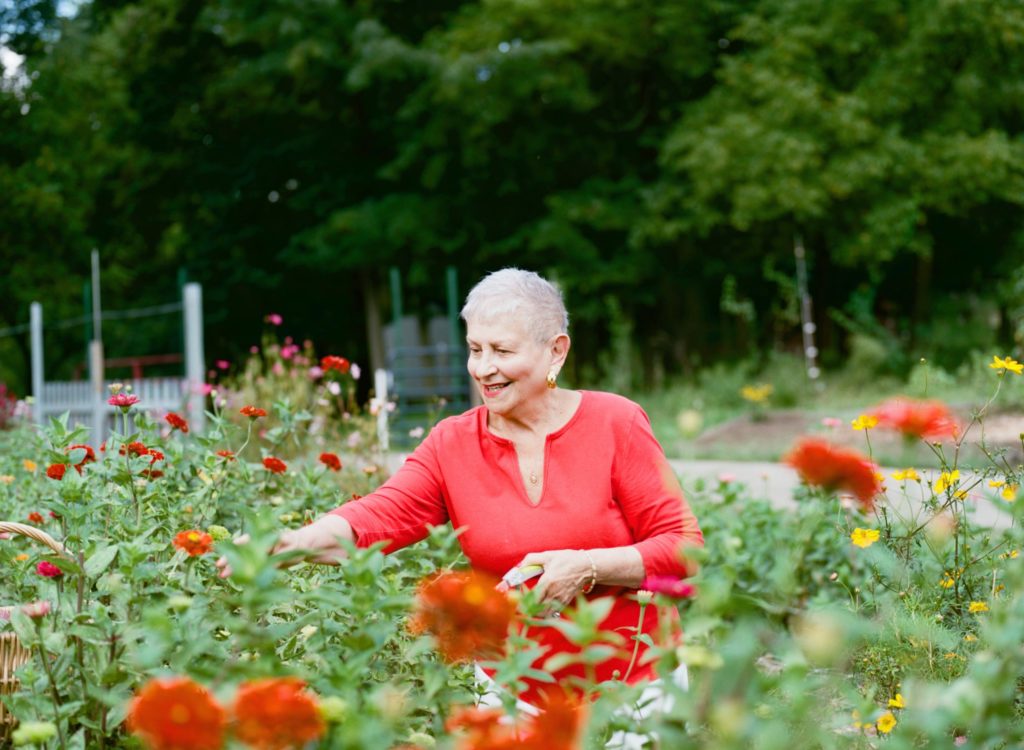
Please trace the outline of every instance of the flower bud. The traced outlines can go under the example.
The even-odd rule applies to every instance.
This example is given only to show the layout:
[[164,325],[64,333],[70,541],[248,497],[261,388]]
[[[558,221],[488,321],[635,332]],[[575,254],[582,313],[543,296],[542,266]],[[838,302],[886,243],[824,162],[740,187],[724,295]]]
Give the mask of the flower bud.
[[19,727],[12,733],[11,738],[15,746],[32,745],[42,745],[48,742],[57,735],[57,729],[55,724],[51,722],[22,722]]

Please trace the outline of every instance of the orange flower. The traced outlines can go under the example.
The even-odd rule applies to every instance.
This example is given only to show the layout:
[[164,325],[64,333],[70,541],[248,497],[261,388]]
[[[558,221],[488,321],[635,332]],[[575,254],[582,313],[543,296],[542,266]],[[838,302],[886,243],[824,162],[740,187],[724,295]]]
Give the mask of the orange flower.
[[947,438],[955,438],[959,431],[957,421],[947,407],[942,402],[917,400],[900,397],[888,400],[873,410],[872,415],[878,418],[879,426],[895,430],[908,437],[930,440],[941,440]]
[[126,455],[126,453],[136,457],[149,455],[150,451],[142,442],[134,441],[125,445],[121,445],[119,451],[119,455]]
[[213,542],[212,536],[207,533],[195,529],[180,532],[176,535],[173,541],[173,546],[185,552],[190,556],[197,556],[205,554],[212,548]]
[[540,713],[518,727],[502,721],[504,713],[498,709],[471,708],[462,710],[451,717],[445,727],[450,731],[463,729],[466,735],[457,746],[458,750],[574,750],[579,746],[578,737],[583,721],[584,713],[579,703],[563,692],[553,692]]
[[183,433],[189,433],[189,426],[187,421],[179,415],[173,412],[170,412],[165,415],[165,421],[174,429],[180,430]]
[[439,650],[447,661],[456,662],[483,656],[491,656],[501,651],[515,612],[515,605],[505,594],[495,590],[499,580],[488,574],[477,571],[440,573],[422,583],[417,595],[416,608],[409,626],[414,633],[429,632],[435,636]]
[[29,522],[39,525],[45,523],[44,517],[38,511],[33,511],[28,514],[27,518]]
[[147,683],[129,705],[127,724],[130,731],[139,736],[151,750],[218,750],[223,746],[226,720],[225,711],[205,688],[186,677],[154,679]]
[[287,466],[285,462],[273,456],[268,456],[263,459],[262,462],[265,468],[272,473],[277,474],[282,474],[286,472]]
[[223,458],[227,461],[235,461],[235,455],[232,451],[228,450],[219,450],[215,454]]
[[336,454],[327,452],[325,452],[320,454],[319,459],[320,462],[333,471],[340,471],[342,467],[340,459]]
[[874,466],[864,455],[855,451],[838,447],[818,438],[804,438],[785,459],[786,463],[795,468],[805,483],[822,487],[829,491],[844,490],[856,496],[864,510],[872,510],[874,498],[882,488]]
[[85,455],[79,463],[75,464],[74,468],[81,474],[83,468],[87,463],[96,462],[95,453],[92,447],[86,444],[76,444],[68,446],[64,452],[69,453],[73,450],[80,449],[85,451]]
[[265,679],[244,683],[239,687],[234,705],[235,725],[235,734],[238,739],[257,750],[285,750],[289,748],[300,748],[322,736],[325,731],[325,724],[319,713],[315,696],[305,690],[306,685],[301,679],[291,677]]
[[241,414],[250,418],[250,419],[254,419],[267,416],[266,410],[248,404],[240,409]]

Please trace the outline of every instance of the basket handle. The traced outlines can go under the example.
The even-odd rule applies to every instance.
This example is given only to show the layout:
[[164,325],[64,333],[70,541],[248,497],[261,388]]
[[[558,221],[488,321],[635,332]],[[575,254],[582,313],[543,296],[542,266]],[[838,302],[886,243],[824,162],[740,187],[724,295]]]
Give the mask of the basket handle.
[[12,533],[28,537],[45,545],[55,552],[63,557],[69,557],[63,545],[48,534],[40,529],[29,525],[15,522],[8,522],[0,521],[0,532]]

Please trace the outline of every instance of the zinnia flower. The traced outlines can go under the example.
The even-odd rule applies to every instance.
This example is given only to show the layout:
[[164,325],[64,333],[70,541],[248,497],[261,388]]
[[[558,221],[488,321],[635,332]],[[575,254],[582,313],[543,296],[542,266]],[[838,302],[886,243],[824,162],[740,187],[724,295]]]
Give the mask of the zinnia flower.
[[884,734],[888,734],[895,728],[897,721],[894,715],[890,711],[886,711],[877,721],[876,724],[878,731]]
[[141,737],[150,750],[219,750],[223,745],[227,718],[224,710],[205,688],[186,677],[150,680],[132,701],[128,711],[127,724],[129,731]]
[[48,561],[43,561],[39,562],[36,568],[36,572],[43,577],[52,578],[62,577],[63,573],[59,567]]
[[325,734],[326,726],[319,712],[315,696],[308,692],[303,681],[293,676],[258,680],[242,684],[238,690],[234,705],[235,734],[239,740],[258,750],[285,750],[289,748],[301,748]]
[[41,524],[45,523],[45,519],[39,512],[33,511],[28,514],[27,519],[32,523],[37,524]]
[[137,457],[149,455],[149,450],[142,442],[134,441],[125,445],[121,445],[119,451],[119,455],[126,455],[126,453]]
[[265,468],[272,473],[277,474],[283,474],[287,470],[287,466],[285,462],[273,456],[270,456],[263,458],[262,462]]
[[445,725],[449,732],[462,730],[465,734],[463,741],[457,746],[458,750],[576,750],[579,746],[578,735],[583,722],[584,713],[581,705],[563,692],[553,691],[540,712],[518,726],[507,721],[501,709],[464,708],[453,715]]
[[283,322],[282,316],[276,313],[271,313],[264,317],[265,322],[267,322],[275,326],[280,326]]
[[646,577],[642,583],[640,589],[678,599],[684,599],[692,597],[697,590],[694,585],[682,579],[665,575],[652,575]]
[[176,535],[173,541],[173,546],[185,552],[190,556],[197,556],[205,554],[212,548],[213,538],[210,534],[194,529],[180,532]]
[[871,510],[874,499],[881,487],[874,465],[864,456],[855,451],[838,447],[820,439],[806,438],[800,442],[786,458],[785,462],[796,469],[802,480],[809,485],[822,487],[829,491],[844,490],[856,496],[864,510]]
[[189,426],[187,421],[181,416],[173,412],[170,412],[165,415],[165,421],[174,429],[180,430],[183,433],[189,433]]
[[515,605],[506,595],[496,590],[498,579],[478,571],[440,573],[422,583],[417,594],[414,614],[410,622],[410,630],[415,633],[430,632],[436,639],[439,650],[447,661],[456,662],[474,658],[494,655],[502,650],[515,610]]
[[108,403],[109,405],[121,408],[125,413],[132,406],[140,401],[139,397],[132,394],[122,392],[115,394],[108,399]]
[[909,438],[916,438],[928,440],[940,440],[948,438],[955,438],[959,431],[959,427],[951,412],[943,403],[936,401],[922,401],[905,398],[895,398],[884,402],[871,413],[877,418],[879,426],[897,431]]
[[351,366],[350,362],[346,358],[332,355],[328,355],[321,359],[321,367],[324,372],[335,370],[344,375],[348,373]]
[[47,477],[58,481],[62,479],[67,469],[67,465],[62,463],[55,463],[48,466],[46,473]]
[[51,609],[50,601],[40,600],[22,605],[21,610],[27,616],[33,619],[39,619],[50,613]]
[[336,454],[327,452],[325,452],[320,454],[319,461],[332,471],[340,471],[342,467],[340,459]]
[[66,448],[64,452],[69,453],[74,450],[84,450],[84,455],[80,462],[79,462],[73,466],[80,475],[82,472],[82,468],[87,464],[96,461],[95,453],[92,447],[86,444],[74,444]]
[[223,458],[227,461],[235,461],[235,455],[232,451],[228,450],[219,450],[215,454]]
[[240,409],[241,414],[250,418],[250,419],[254,419],[267,416],[266,410],[248,404]]

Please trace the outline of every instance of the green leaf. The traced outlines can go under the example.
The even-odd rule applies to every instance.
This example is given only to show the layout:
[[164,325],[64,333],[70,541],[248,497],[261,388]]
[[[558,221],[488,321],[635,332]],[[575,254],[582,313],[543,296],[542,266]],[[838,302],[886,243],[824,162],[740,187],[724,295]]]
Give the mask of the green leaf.
[[114,560],[119,550],[118,544],[112,544],[101,548],[92,554],[85,563],[85,572],[88,577],[95,578],[102,574]]

